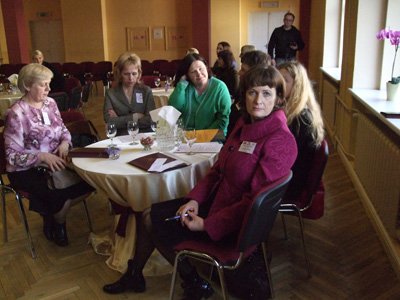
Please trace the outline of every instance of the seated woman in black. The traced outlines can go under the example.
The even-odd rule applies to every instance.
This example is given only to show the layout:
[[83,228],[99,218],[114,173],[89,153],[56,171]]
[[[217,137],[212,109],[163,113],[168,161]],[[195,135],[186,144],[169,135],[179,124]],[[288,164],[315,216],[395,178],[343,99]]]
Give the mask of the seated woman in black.
[[298,155],[295,163],[293,167],[293,176],[286,194],[284,198],[289,199],[299,195],[305,184],[315,150],[319,147],[324,137],[324,127],[320,107],[315,98],[314,92],[305,68],[298,62],[287,62],[277,66],[285,80],[287,89],[285,97],[286,101],[285,110],[289,128],[295,137],[298,149]]
[[238,74],[236,70],[233,66],[233,61],[234,61],[232,52],[228,50],[225,50],[218,52],[218,61],[217,59],[218,65],[213,67],[212,71],[215,76],[226,84],[229,92],[233,99],[237,93],[238,88],[239,80]]

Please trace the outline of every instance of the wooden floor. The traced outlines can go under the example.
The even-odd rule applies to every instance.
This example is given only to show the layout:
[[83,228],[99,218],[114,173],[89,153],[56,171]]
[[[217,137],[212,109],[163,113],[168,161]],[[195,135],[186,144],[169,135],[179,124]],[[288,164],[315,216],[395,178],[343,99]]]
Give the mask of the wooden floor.
[[[313,278],[307,279],[296,219],[288,217],[289,239],[284,241],[280,218],[278,218],[271,237],[270,244],[272,251],[272,274],[275,291],[275,299],[400,299],[400,282],[393,270],[359,200],[358,196],[337,154],[332,149],[324,177],[326,188],[325,215],[317,221],[306,220],[305,224],[306,238],[313,271]],[[146,278],[148,290],[142,294],[128,293],[116,296],[110,296],[102,293],[102,286],[117,279],[121,275],[108,268],[104,262],[106,257],[97,255],[87,243],[89,232],[81,205],[73,207],[67,222],[70,244],[66,249],[58,247],[46,240],[41,231],[42,223],[37,214],[29,212],[28,218],[38,255],[34,261],[31,257],[15,201],[9,197],[7,210],[9,233],[9,242],[0,244],[0,299],[156,299],[168,299],[170,276]],[[112,218],[108,212],[107,199],[98,195],[88,200],[95,232],[101,232],[108,229]],[[102,97],[92,97],[86,107],[86,114],[96,125],[103,136]],[[211,299],[220,299],[220,295],[214,295]]]

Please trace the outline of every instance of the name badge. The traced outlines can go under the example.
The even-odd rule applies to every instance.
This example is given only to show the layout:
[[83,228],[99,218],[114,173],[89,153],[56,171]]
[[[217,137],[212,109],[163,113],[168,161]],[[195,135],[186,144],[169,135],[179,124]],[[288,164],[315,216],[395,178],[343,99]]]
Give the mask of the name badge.
[[45,125],[51,125],[51,123],[48,115],[46,111],[45,113],[43,110],[42,114],[43,122]]
[[137,103],[141,103],[142,105],[143,101],[143,97],[142,93],[136,93],[136,101]]
[[240,146],[239,151],[242,152],[251,154],[253,153],[256,146],[256,143],[247,141],[243,141],[241,145]]

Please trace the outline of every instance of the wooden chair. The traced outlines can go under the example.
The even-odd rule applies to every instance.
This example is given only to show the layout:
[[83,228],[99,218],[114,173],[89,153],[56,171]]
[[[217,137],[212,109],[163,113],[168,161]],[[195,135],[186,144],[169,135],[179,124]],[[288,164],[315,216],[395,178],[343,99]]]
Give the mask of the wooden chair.
[[263,253],[265,265],[270,286],[271,296],[273,295],[273,290],[271,276],[267,259],[266,241],[275,221],[282,198],[293,174],[290,174],[279,181],[264,188],[254,197],[253,202],[251,206],[245,215],[237,241],[230,243],[216,243],[210,239],[209,241],[195,240],[190,240],[182,242],[174,248],[178,253],[175,260],[170,292],[170,300],[173,299],[177,271],[179,262],[182,258],[187,257],[209,264],[216,267],[219,275],[222,293],[224,299],[228,299],[224,276],[224,269],[231,270],[237,269],[246,258],[253,253],[257,246],[261,245]]
[[310,263],[306,249],[304,234],[304,226],[303,219],[304,217],[314,219],[321,217],[323,213],[324,197],[324,187],[322,181],[322,176],[325,169],[329,154],[328,144],[326,140],[323,140],[319,148],[315,152],[306,183],[302,191],[296,197],[288,199],[288,197],[284,197],[282,204],[280,205],[279,212],[281,213],[285,237],[287,240],[287,233],[284,215],[288,214],[297,216],[298,218],[301,235],[303,249],[307,270],[308,276],[311,277],[311,268]]

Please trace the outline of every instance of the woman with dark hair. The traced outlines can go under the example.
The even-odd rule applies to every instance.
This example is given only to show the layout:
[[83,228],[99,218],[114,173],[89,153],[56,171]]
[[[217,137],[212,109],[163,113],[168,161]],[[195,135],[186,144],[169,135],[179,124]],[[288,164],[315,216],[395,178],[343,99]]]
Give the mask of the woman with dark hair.
[[125,52],[119,56],[114,66],[114,77],[117,84],[115,87],[111,88],[106,91],[105,100],[103,109],[104,119],[106,123],[110,121],[115,122],[117,129],[117,135],[122,135],[127,134],[127,122],[132,120],[138,123],[140,130],[149,130],[151,122],[150,111],[155,109],[155,104],[152,92],[150,88],[140,82],[142,71],[140,58],[135,53],[129,52]]
[[[243,94],[243,106],[246,112],[238,121],[232,133],[221,150],[218,160],[208,173],[186,197],[154,204],[151,209],[143,212],[141,223],[137,225],[137,242],[134,258],[128,262],[128,270],[118,281],[103,287],[104,292],[116,294],[131,290],[142,293],[146,287],[142,271],[155,246],[172,265],[175,258],[174,246],[184,240],[195,239],[205,239],[223,243],[228,240],[236,239],[240,230],[242,221],[255,196],[261,188],[288,175],[297,154],[296,143],[293,136],[287,127],[285,114],[281,107],[284,103],[285,86],[282,76],[274,67],[255,68],[247,73],[241,83]],[[187,259],[179,263],[179,273],[183,281],[184,298],[193,300],[207,298],[214,292],[208,282],[201,278]],[[164,222],[165,218],[179,214],[181,222]]]
[[[250,68],[257,66],[266,67],[271,65],[271,60],[268,54],[264,52],[257,50],[246,52],[241,56],[241,67],[238,73],[240,79]],[[241,99],[240,90],[234,95],[234,100],[231,107],[231,112],[229,118],[229,123],[227,133],[229,135],[236,123],[241,114],[242,107],[241,106]]]
[[215,77],[210,77],[205,59],[194,53],[188,55],[183,59],[176,76],[175,88],[169,99],[169,105],[173,106],[182,113],[183,125],[186,127],[191,127],[197,129],[218,129],[223,130],[225,135],[228,123],[231,101],[228,89],[224,83]]
[[232,64],[234,60],[233,59],[233,55],[231,51],[227,50],[223,50],[218,53],[218,66],[212,69],[214,76],[215,76],[226,84],[228,88],[231,98],[234,98],[237,92],[239,81],[238,73]]

